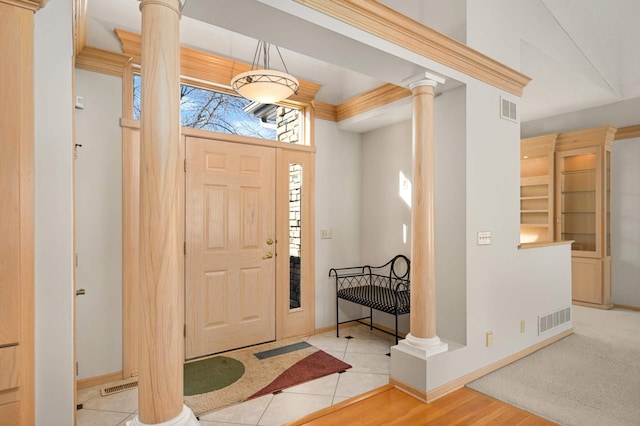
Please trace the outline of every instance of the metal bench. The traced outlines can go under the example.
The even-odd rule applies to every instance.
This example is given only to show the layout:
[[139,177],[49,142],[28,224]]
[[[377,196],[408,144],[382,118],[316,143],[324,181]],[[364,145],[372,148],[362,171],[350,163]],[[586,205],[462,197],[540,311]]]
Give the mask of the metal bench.
[[[332,268],[329,272],[330,277],[335,277],[336,287],[336,333],[339,338],[339,325],[351,322],[358,322],[391,335],[395,335],[395,342],[398,343],[398,316],[410,313],[410,261],[405,255],[396,255],[393,259],[381,266],[374,267],[369,265],[341,268]],[[349,301],[370,308],[369,316],[340,322],[338,308],[340,299]],[[384,312],[395,316],[395,334],[373,325],[373,309]],[[363,322],[368,319],[368,323]]]

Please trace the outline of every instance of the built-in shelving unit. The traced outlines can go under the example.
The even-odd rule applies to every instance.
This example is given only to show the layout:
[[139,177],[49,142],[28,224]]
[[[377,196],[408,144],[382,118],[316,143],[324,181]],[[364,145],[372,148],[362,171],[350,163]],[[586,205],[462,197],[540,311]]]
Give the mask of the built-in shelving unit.
[[554,237],[553,217],[554,213],[554,149],[557,134],[553,134],[521,140],[520,181],[520,243],[528,243],[553,241]]
[[610,248],[611,220],[611,149],[617,128],[611,126],[604,126],[595,128],[558,134],[556,144],[556,185],[555,190],[557,223],[556,230],[556,240],[572,241],[572,295],[574,303],[607,309],[612,307],[611,300],[611,252]]

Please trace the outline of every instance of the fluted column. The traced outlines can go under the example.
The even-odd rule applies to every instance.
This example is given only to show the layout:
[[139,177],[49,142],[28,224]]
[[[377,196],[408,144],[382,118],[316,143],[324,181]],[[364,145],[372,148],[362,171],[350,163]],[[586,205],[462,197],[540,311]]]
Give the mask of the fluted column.
[[180,9],[178,0],[141,0],[140,8],[142,15],[142,45],[141,66],[142,88],[141,113],[140,213],[139,234],[140,256],[139,311],[139,414],[131,425],[187,425],[198,424],[192,412],[183,404],[184,322],[184,290],[183,225],[181,221],[181,204],[182,166],[180,150],[180,129],[179,72],[180,62],[179,31]]
[[413,169],[412,178],[411,263],[411,298],[410,331],[406,338],[406,342],[427,352],[427,356],[447,350],[447,345],[440,340],[436,333],[436,296],[435,263],[435,190],[434,169],[435,165],[434,148],[434,109],[435,87],[445,81],[439,77],[423,75],[409,84],[412,93],[413,107],[413,132],[412,151]]

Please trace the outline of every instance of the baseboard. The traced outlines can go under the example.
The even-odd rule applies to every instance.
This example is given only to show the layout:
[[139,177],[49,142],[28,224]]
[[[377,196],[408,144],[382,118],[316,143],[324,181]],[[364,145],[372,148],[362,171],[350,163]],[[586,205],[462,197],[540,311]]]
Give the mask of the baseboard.
[[634,311],[640,311],[640,307],[635,306],[618,304],[614,304],[613,307],[616,308]]
[[574,305],[593,308],[599,309],[606,310],[612,309],[614,306],[614,304],[598,304],[585,302],[577,301],[573,300],[572,303]]
[[428,403],[440,398],[458,389],[475,380],[516,361],[566,337],[573,334],[573,329],[569,329],[532,346],[491,364],[467,374],[446,384],[425,393],[400,381],[391,378],[390,382],[400,390]]
[[394,385],[394,387],[403,392],[425,403],[427,402],[427,393],[396,379],[390,377],[389,382],[390,384]]
[[122,371],[107,374],[83,379],[76,380],[76,385],[77,389],[84,389],[113,382],[118,381],[123,379],[123,375]]
[[[313,334],[320,334],[325,333],[331,331],[335,331],[336,329],[335,325],[331,325],[333,326],[329,326],[315,329]],[[342,329],[349,328],[355,325],[357,325],[353,323],[348,323],[344,324],[340,324],[338,329]]]
[[[314,334],[321,334],[330,331],[335,331],[336,329],[335,325],[324,327],[315,329]],[[373,323],[374,326],[387,332],[391,334],[395,334],[395,330],[385,326],[380,325],[376,323]],[[355,322],[351,323],[345,323],[339,325],[339,329],[343,329],[352,327],[357,325],[360,323]],[[398,332],[398,336],[401,338],[405,338],[407,333]]]

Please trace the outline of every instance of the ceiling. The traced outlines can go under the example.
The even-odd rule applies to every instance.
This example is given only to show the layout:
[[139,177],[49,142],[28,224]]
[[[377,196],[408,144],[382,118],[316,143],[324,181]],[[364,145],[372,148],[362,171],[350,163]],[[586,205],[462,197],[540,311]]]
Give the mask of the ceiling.
[[[632,99],[640,97],[640,0],[521,0],[490,16],[501,16],[502,22],[511,22],[509,32],[516,35],[520,45],[519,63],[505,63],[532,78],[522,97],[520,111],[523,122]],[[318,17],[308,13],[308,8],[287,0],[186,0],[181,26],[181,44],[251,64],[258,38],[278,45],[290,74],[322,85],[315,98],[335,105],[387,82],[400,84],[403,79],[424,70],[415,64],[329,29]],[[120,46],[113,32],[114,27],[140,33],[139,1],[133,0],[88,0],[87,45],[120,52]],[[470,39],[470,46],[500,61],[499,57],[492,55],[490,43],[484,50],[474,44],[474,40],[483,38],[464,31],[465,19],[469,28],[477,24],[467,17],[467,0],[448,0],[446,5],[458,5],[446,11],[438,10],[441,0],[383,0],[385,4],[407,15],[453,37]],[[502,0],[483,0],[483,8],[504,5]],[[354,131],[366,131],[370,126],[353,126]],[[455,87],[456,82],[449,82],[450,87]],[[403,114],[396,112],[394,119]]]

